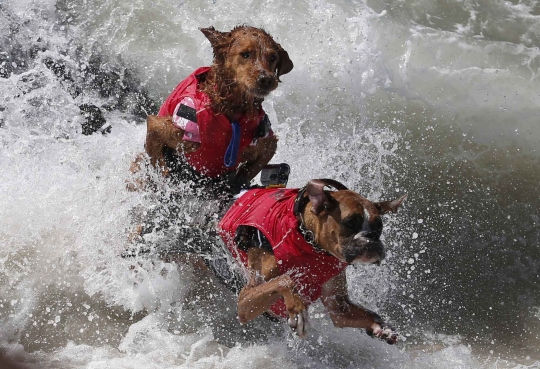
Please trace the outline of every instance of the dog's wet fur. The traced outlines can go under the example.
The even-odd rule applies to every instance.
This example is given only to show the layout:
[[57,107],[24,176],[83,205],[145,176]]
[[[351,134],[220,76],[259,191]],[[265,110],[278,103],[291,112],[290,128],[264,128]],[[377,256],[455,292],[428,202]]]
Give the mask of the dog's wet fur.
[[230,119],[237,114],[256,115],[260,109],[262,101],[272,91],[277,88],[280,76],[289,72],[293,69],[293,64],[285,50],[263,29],[243,25],[236,27],[229,32],[217,32],[213,27],[201,29],[212,45],[214,56],[214,62],[204,83],[203,90],[210,98],[213,110],[224,114]]
[[382,233],[383,225],[381,217],[383,211],[379,205],[375,204],[358,194],[352,191],[344,191],[340,192],[332,193],[333,202],[339,204],[338,212],[334,213],[334,210],[329,210],[329,216],[333,216],[337,218],[336,220],[341,222],[340,230],[338,238],[338,252],[347,263],[352,263],[356,261],[371,263],[379,263],[385,258],[385,249],[380,237]]
[[[380,239],[382,231],[382,215],[389,212],[395,212],[406,198],[406,195],[392,201],[372,202],[336,181],[328,179],[316,179],[309,182],[298,203],[305,204],[298,209],[297,218],[303,229],[313,235],[313,246],[349,264],[360,262],[367,263],[379,263],[384,257],[384,246]],[[270,242],[263,242],[252,234],[256,229],[250,226],[239,228],[242,237],[235,238],[237,245],[247,252],[250,276],[249,280],[239,293],[238,308],[239,320],[243,323],[248,322],[267,311],[279,298],[283,299],[289,315],[288,324],[302,338],[306,333],[307,307],[297,291],[302,288],[298,287],[289,273],[282,273],[271,247],[263,247]],[[336,327],[364,328],[369,335],[382,339],[391,344],[396,343],[398,336],[392,327],[384,322],[378,315],[351,302],[348,297],[346,274],[345,270],[322,285],[321,300],[329,312],[330,317]],[[334,187],[337,191],[327,191],[323,189],[328,186]]]
[[[215,114],[224,114],[231,122],[243,115],[253,118],[257,117],[265,97],[278,86],[280,76],[293,70],[293,64],[285,50],[263,29],[242,25],[235,28],[229,32],[220,32],[211,27],[201,29],[213,48],[214,59],[210,69],[199,81],[199,88],[208,95],[211,107]],[[148,116],[145,149],[152,166],[160,168],[165,177],[172,173],[165,159],[165,152],[169,149],[178,154],[176,160],[182,161],[180,152],[189,153],[197,150],[201,144],[183,140],[184,131],[173,126],[171,117]],[[249,183],[274,156],[277,146],[277,136],[273,135],[258,140],[256,144],[245,148],[241,154],[242,163],[236,171],[236,183]],[[131,168],[132,174],[139,171],[144,158],[139,154]],[[130,190],[141,189],[143,182],[127,185]]]

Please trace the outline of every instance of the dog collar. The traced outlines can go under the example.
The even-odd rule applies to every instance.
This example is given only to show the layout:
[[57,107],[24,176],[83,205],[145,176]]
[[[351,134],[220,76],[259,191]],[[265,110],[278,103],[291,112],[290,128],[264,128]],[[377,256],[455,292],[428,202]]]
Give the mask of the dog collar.
[[303,220],[302,211],[305,207],[309,201],[308,197],[304,196],[306,191],[306,185],[300,189],[295,199],[294,203],[293,212],[299,221],[298,222],[298,230],[303,236],[306,242],[314,248],[316,252],[323,253],[330,254],[319,245],[315,242],[315,238],[314,233],[306,228]]

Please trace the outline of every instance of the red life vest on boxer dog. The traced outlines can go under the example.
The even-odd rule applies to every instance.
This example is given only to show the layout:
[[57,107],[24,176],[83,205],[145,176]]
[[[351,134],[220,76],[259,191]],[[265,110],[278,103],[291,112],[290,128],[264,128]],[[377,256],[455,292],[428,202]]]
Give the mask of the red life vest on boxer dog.
[[[295,200],[298,194],[299,189],[253,189],[246,192],[233,204],[218,224],[218,230],[232,255],[247,267],[247,253],[237,248],[234,240],[238,226],[249,226],[254,227],[264,234],[270,243],[279,268],[282,274],[289,274],[295,283],[299,293],[308,305],[316,300],[321,296],[323,284],[344,270],[348,264],[325,252],[316,250],[313,245],[307,242],[299,229],[298,221],[293,211]],[[273,313],[279,316],[288,317],[287,311],[283,299],[279,299],[270,308]]]
[[196,114],[196,123],[198,127],[201,146],[196,152],[184,154],[186,160],[196,171],[209,177],[214,178],[227,172],[234,171],[241,161],[241,152],[254,141],[259,123],[265,114],[261,107],[257,119],[249,119],[244,115],[238,119],[241,131],[237,161],[227,168],[224,162],[224,157],[233,134],[231,123],[224,114],[215,114],[210,107],[210,101],[208,96],[197,88],[197,84],[200,78],[209,71],[211,67],[201,67],[180,83],[166,100],[157,115],[164,117],[173,115],[178,105],[184,98],[189,97],[193,101]]

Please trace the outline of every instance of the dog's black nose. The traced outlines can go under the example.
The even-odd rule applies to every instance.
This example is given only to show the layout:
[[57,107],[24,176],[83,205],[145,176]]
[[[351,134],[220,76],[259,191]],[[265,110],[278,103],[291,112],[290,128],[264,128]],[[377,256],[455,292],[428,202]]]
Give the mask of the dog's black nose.
[[258,85],[262,88],[266,88],[264,89],[271,87],[271,86],[273,82],[273,77],[265,74],[261,74],[260,76],[259,74],[258,81],[257,79]]

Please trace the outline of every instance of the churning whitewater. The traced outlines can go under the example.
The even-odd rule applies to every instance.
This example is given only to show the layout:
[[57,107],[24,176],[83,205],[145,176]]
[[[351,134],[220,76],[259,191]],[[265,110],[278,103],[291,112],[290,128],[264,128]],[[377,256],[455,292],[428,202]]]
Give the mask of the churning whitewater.
[[[425,0],[186,1],[176,0],[0,0],[0,354],[33,368],[540,368],[540,195],[540,123],[540,2],[536,0],[491,1],[451,0],[442,3]],[[171,216],[176,227],[198,214],[200,204],[171,197],[171,185],[164,180],[158,193],[128,192],[129,165],[144,148],[146,115],[155,113],[176,84],[199,67],[212,63],[212,48],[198,28],[212,26],[224,32],[242,23],[264,28],[288,51],[295,67],[263,104],[280,141],[273,163],[287,162],[292,168],[288,187],[301,187],[314,178],[334,178],[371,200],[388,200],[406,192],[410,197],[398,213],[384,219],[387,256],[381,266],[350,266],[347,271],[351,298],[379,314],[397,328],[402,340],[394,347],[369,337],[361,330],[335,328],[321,303],[311,305],[309,334],[303,341],[294,336],[285,322],[273,323],[263,317],[241,326],[236,317],[236,296],[191,267],[161,260],[155,252],[140,252],[136,257],[122,257],[129,245],[133,209],[155,210],[170,200],[179,212]]]

